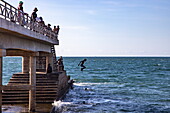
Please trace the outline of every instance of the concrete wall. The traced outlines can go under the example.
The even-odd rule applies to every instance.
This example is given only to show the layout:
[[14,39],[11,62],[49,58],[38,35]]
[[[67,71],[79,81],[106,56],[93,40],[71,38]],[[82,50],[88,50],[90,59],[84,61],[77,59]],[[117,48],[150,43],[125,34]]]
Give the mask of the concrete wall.
[[0,47],[1,47],[5,49],[21,49],[33,51],[40,51],[51,52],[51,45],[49,44],[45,44],[41,42],[36,40],[32,40],[21,37],[15,36],[11,34],[9,35],[10,34],[0,32]]
[[59,98],[58,99],[62,98],[68,90],[69,87],[68,82],[68,76],[67,76],[65,71],[63,71],[60,75],[59,73],[58,82],[59,80],[58,85],[58,91],[59,95],[58,93]]
[[25,28],[24,27],[11,22],[0,18],[0,48],[9,49],[9,48],[14,49],[21,49],[33,51],[38,51],[51,52],[51,45],[56,44],[54,45],[58,45],[59,42],[56,40],[50,38],[41,34],[35,32]]

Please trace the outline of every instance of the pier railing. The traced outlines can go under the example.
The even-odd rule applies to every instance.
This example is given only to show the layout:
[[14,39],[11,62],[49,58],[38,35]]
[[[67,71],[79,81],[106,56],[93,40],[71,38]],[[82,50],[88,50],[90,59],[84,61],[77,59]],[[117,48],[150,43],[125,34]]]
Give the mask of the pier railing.
[[47,27],[41,25],[37,22],[31,21],[31,17],[28,14],[21,11],[11,5],[3,0],[0,0],[0,18],[2,18],[8,21],[10,21],[14,23],[22,26],[25,27],[25,28],[33,31],[44,35],[54,40],[58,40],[58,34],[54,33],[52,30],[48,30]]

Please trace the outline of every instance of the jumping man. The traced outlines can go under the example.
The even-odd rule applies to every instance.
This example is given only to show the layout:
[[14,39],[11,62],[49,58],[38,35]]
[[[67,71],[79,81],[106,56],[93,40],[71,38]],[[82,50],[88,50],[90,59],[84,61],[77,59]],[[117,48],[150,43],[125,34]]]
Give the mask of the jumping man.
[[82,67],[81,70],[82,71],[84,71],[82,70],[86,68],[84,65],[85,61],[87,61],[87,59],[83,59],[85,60],[79,61],[81,62],[77,65]]

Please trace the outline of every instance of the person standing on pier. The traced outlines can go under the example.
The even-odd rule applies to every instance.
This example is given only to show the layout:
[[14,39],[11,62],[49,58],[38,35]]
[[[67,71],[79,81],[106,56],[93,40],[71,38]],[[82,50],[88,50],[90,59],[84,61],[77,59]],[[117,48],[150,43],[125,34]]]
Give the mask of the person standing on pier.
[[31,27],[30,25],[31,29],[35,30],[36,23],[37,13],[38,9],[35,7],[31,15]]
[[19,24],[23,26],[25,23],[24,15],[23,6],[23,2],[21,1],[19,2],[18,11],[18,20]]
[[86,68],[84,65],[85,61],[87,61],[87,59],[83,59],[85,60],[79,61],[81,62],[77,65],[82,67],[81,70],[82,71],[84,71],[82,70]]
[[58,71],[64,71],[64,68],[63,59],[61,55],[57,62],[58,67]]
[[31,15],[31,21],[35,22],[37,17],[37,13],[38,9],[35,7],[32,14]]

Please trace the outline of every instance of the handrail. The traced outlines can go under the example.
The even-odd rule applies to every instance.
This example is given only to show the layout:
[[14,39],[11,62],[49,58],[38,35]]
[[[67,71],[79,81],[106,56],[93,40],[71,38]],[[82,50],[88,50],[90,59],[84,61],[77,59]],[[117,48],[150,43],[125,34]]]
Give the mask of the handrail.
[[27,14],[19,10],[3,0],[0,0],[0,18],[2,18],[8,21],[10,21],[14,23],[22,26],[26,28],[27,29],[34,31],[34,32],[42,34],[52,39],[53,40],[58,40],[58,34],[57,34],[50,30],[46,29],[46,27],[42,26],[37,22],[35,22],[31,21],[31,17]]

